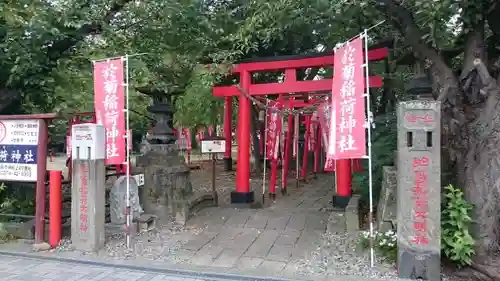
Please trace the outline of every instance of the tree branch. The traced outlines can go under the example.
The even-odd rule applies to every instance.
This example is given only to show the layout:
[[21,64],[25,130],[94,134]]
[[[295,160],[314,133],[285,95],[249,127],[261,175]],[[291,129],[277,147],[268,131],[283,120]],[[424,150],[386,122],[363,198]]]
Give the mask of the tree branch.
[[454,89],[458,89],[458,82],[451,68],[446,63],[437,50],[426,44],[421,41],[423,34],[419,27],[417,26],[411,13],[407,9],[391,0],[375,0],[377,4],[374,6],[385,14],[386,14],[395,27],[397,27],[405,37],[407,42],[417,54],[421,60],[426,60],[432,64],[431,67],[434,68],[433,75],[435,79],[435,88],[439,93],[438,100],[444,100],[448,98],[448,93],[453,92]]
[[[65,53],[78,43],[82,41],[86,36],[99,33],[102,29],[104,25],[109,24],[119,11],[120,12],[124,7],[128,3],[132,0],[116,0],[111,6],[109,10],[107,11],[99,22],[94,22],[87,24],[82,25],[80,28],[76,29],[69,35],[65,38],[55,42],[53,42],[47,51],[48,57],[52,60],[57,60]],[[89,2],[85,3],[88,5]]]

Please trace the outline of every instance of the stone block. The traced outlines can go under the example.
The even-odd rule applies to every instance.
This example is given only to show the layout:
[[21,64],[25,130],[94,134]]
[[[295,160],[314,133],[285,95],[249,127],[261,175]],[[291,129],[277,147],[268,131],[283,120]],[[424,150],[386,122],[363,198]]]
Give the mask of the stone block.
[[346,232],[354,232],[359,231],[360,219],[359,215],[359,211],[360,195],[353,195],[349,201],[348,205],[346,206],[344,214],[345,214],[345,226]]
[[384,166],[382,171],[383,175],[383,179],[377,209],[377,230],[384,232],[394,228],[396,223],[397,215],[397,169],[392,166]]
[[153,215],[145,214],[144,214],[134,220],[137,225],[137,232],[139,233],[148,232],[152,230],[156,229],[156,223],[157,217]]
[[127,193],[127,188],[129,189],[131,213],[133,219],[139,217],[143,213],[143,209],[140,205],[139,198],[139,190],[138,185],[134,177],[130,177],[127,183],[127,176],[120,176],[115,182],[109,194],[110,206],[110,215],[111,223],[116,224],[126,224]]

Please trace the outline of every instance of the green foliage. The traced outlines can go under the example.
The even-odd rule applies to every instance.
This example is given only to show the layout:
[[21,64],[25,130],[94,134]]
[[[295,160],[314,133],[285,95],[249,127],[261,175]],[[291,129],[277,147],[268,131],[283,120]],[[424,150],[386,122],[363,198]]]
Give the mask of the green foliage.
[[[397,233],[391,230],[385,232],[381,232],[375,231],[373,236],[374,238],[374,248],[378,255],[382,256],[386,260],[391,262],[395,262],[397,258]],[[360,240],[360,244],[363,249],[369,249],[370,245],[370,232],[365,231],[361,233]]]
[[[394,112],[392,112],[375,118],[375,127],[372,131],[372,171],[373,181],[372,181],[375,197],[378,197],[382,181],[382,166],[390,166],[394,164],[395,152],[397,148],[397,126],[396,117]],[[364,162],[364,172],[360,173],[354,174],[353,179],[353,188],[356,193],[361,194],[363,200],[368,200],[369,196],[368,164],[366,159]]]
[[[35,212],[35,201],[34,186],[21,183],[13,183],[8,186],[1,182],[0,187],[0,213],[16,214],[27,215],[33,215]],[[19,220],[18,218],[6,217],[0,216],[0,220],[5,221],[15,221]]]
[[469,228],[472,220],[469,214],[474,207],[464,199],[464,194],[460,189],[456,188],[451,185],[444,186],[444,198],[441,221],[442,225],[442,250],[447,258],[459,267],[463,267],[472,263],[472,258],[475,253],[474,248],[475,241],[469,232]]

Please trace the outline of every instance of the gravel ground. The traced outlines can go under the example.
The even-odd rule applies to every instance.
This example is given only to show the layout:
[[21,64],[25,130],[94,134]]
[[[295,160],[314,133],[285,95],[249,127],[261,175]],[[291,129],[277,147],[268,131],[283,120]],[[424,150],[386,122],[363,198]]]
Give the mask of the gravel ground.
[[[369,251],[363,251],[359,245],[361,232],[358,233],[343,234],[331,233],[325,233],[322,238],[321,246],[311,253],[308,258],[301,261],[298,263],[300,273],[306,275],[317,274],[358,276],[375,278],[383,280],[409,280],[397,278],[397,273],[395,265],[376,257],[375,268],[370,268],[370,262]],[[461,278],[447,276],[443,274],[442,281],[461,281]]]
[[140,234],[133,238],[134,244],[133,250],[127,248],[125,235],[122,233],[107,235],[105,247],[97,253],[92,253],[76,252],[71,243],[71,239],[67,238],[63,239],[59,246],[52,251],[56,252],[74,252],[81,255],[89,255],[101,258],[105,258],[123,260],[138,259],[164,261],[183,262],[182,260],[176,260],[176,253],[184,243],[186,243],[190,236],[202,230],[192,229],[188,230],[182,227],[177,226],[172,222],[159,227],[157,230]]

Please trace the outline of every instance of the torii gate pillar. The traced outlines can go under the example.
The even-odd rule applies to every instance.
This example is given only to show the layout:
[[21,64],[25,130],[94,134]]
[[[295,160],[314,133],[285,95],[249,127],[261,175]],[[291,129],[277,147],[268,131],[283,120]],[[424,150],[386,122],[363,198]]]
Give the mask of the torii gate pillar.
[[[250,190],[249,181],[250,183],[250,126],[251,106],[251,102],[248,97],[241,95],[239,97],[239,103],[237,127],[237,137],[238,147],[236,185],[236,191],[231,193],[231,203],[238,204],[249,204],[254,202],[254,192]],[[251,73],[246,70],[240,72],[240,84],[242,89],[248,92],[251,84]]]

